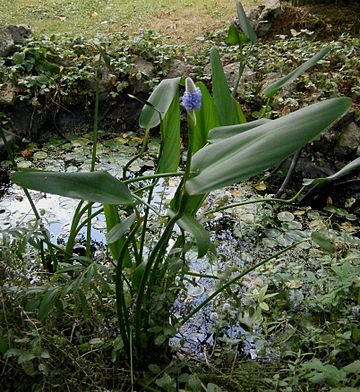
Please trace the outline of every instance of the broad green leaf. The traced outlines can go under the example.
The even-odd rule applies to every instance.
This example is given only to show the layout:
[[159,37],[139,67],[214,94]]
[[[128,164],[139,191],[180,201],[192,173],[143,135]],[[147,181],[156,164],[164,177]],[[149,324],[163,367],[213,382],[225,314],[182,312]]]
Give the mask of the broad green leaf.
[[237,3],[237,12],[240,26],[245,35],[249,38],[251,42],[255,45],[257,44],[257,37],[254,31],[250,22],[247,17],[243,8],[243,7],[239,0]]
[[56,64],[46,61],[45,61],[43,65],[44,69],[45,70],[51,73],[59,74],[60,72],[60,67]]
[[133,274],[132,279],[133,286],[137,289],[139,289],[145,270],[146,263],[145,262],[141,262],[136,268]]
[[44,322],[49,313],[53,308],[55,302],[57,298],[61,295],[61,290],[63,289],[59,286],[57,286],[50,289],[45,293],[44,294],[39,305],[38,318],[41,322]]
[[336,247],[334,239],[330,237],[326,231],[325,230],[321,230],[321,231],[312,232],[311,237],[312,240],[318,245],[319,245],[322,250],[330,254],[332,254],[336,252]]
[[[198,257],[200,258],[207,254],[210,244],[210,238],[209,234],[197,220],[193,216],[188,213],[184,213],[180,219],[176,223],[180,228],[189,233],[193,235],[197,244],[198,250]],[[172,210],[168,210],[168,215],[172,217],[176,214]]]
[[47,193],[55,194],[76,199],[81,199],[104,204],[110,204],[129,205],[133,204],[131,194],[126,185],[106,172],[63,173],[40,171],[20,171],[11,174],[11,181],[23,187]]
[[[104,205],[104,212],[106,221],[107,235],[107,239],[109,248],[112,256],[114,260],[118,260],[122,249],[124,245],[124,240],[123,236],[127,230],[126,227],[128,223],[121,222],[116,206],[112,205]],[[123,263],[125,267],[131,267],[131,258],[128,249],[125,253]],[[131,214],[130,217],[126,219],[128,219],[133,216]],[[120,236],[121,232],[124,232]]]
[[263,93],[269,98],[273,97],[277,92],[281,88],[289,84],[308,69],[313,66],[332,49],[328,47],[325,47],[312,57],[304,63],[294,70],[266,88]]
[[212,143],[224,140],[225,139],[239,134],[240,133],[244,132],[257,127],[272,120],[266,119],[258,119],[260,120],[253,121],[246,123],[237,125],[225,126],[214,128],[209,132],[208,140]]
[[[204,146],[207,142],[208,134],[209,130],[219,125],[218,118],[216,113],[216,109],[212,98],[206,87],[202,82],[198,82],[197,85],[200,89],[202,93],[202,105],[200,110],[195,111],[196,123],[193,127],[193,152],[197,151]],[[192,122],[187,124],[190,125]]]
[[226,40],[226,43],[229,45],[239,45],[239,46],[249,41],[248,37],[247,37],[242,33],[240,32],[235,24],[236,23],[232,23],[229,28]]
[[246,123],[246,118],[244,114],[238,101],[232,95],[233,104],[235,108],[237,116],[237,122],[240,123]]
[[357,360],[342,368],[346,373],[347,374],[351,374],[360,375],[360,360]]
[[25,59],[25,53],[23,52],[17,52],[13,55],[12,59],[15,65],[20,65],[24,63]]
[[178,168],[180,160],[181,145],[180,130],[180,115],[179,94],[177,90],[170,106],[165,115],[163,120],[160,125],[161,129],[161,150],[159,163],[157,169],[157,173],[175,172]]
[[332,175],[327,177],[311,179],[304,179],[303,182],[304,185],[320,184],[325,182],[338,180],[339,179],[351,173],[360,167],[360,157],[354,160],[345,166],[340,170]]
[[238,123],[238,114],[237,109],[234,104],[233,98],[231,95],[226,79],[221,62],[219,54],[216,48],[212,48],[210,56],[212,71],[212,78],[213,98],[217,113],[220,125],[230,125]]
[[144,106],[140,115],[139,122],[140,127],[145,128],[154,128],[160,124],[160,115],[163,117],[169,108],[178,90],[179,80],[180,82],[180,77],[175,78],[162,80],[159,84],[154,90],[148,100],[154,107],[154,108],[148,105]]
[[108,244],[112,244],[117,241],[121,239],[124,235],[130,228],[133,224],[135,222],[136,216],[135,214],[132,214],[121,222],[120,222],[114,226],[112,228],[107,234],[107,240]]
[[191,195],[205,193],[249,178],[278,163],[303,146],[317,135],[348,110],[350,106],[350,100],[346,98],[333,98],[304,108],[275,120],[202,148],[193,156],[191,170],[194,175],[186,184],[187,192]]

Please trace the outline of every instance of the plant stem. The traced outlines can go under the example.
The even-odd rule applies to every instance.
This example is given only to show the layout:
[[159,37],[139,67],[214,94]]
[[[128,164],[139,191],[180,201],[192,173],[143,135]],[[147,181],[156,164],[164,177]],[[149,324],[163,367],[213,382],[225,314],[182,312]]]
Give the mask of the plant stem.
[[130,359],[132,354],[131,355],[130,339],[131,329],[129,319],[127,312],[127,308],[125,298],[122,275],[123,273],[123,263],[124,257],[129,245],[136,234],[137,231],[140,224],[139,216],[136,224],[133,228],[126,239],[121,249],[119,257],[117,261],[116,268],[115,285],[116,301],[116,305],[118,318],[118,322],[120,333],[124,343],[128,358]]
[[[93,172],[95,169],[97,148],[98,130],[99,108],[99,89],[100,67],[102,58],[102,54],[100,52],[99,59],[97,65],[95,77],[95,106],[94,110],[93,131],[92,160],[91,158],[90,172]],[[89,206],[88,213],[88,220],[86,240],[86,255],[89,259],[91,256],[91,231],[92,227],[91,225],[92,205]]]
[[240,206],[251,204],[266,202],[279,202],[287,204],[290,204],[297,200],[300,195],[305,188],[305,186],[303,186],[292,198],[288,199],[272,198],[268,198],[252,200],[231,204],[221,207],[205,212],[205,215],[207,215],[218,212],[228,209]]
[[184,317],[179,323],[179,327],[183,325],[192,317],[198,312],[219,294],[246,275],[259,267],[276,258],[282,254],[294,248],[304,242],[308,241],[310,239],[305,239],[301,241],[291,245],[271,256],[261,261],[253,266],[248,268],[244,271],[239,274],[215,291],[205,300]]
[[183,171],[179,171],[177,172],[163,173],[145,176],[138,177],[130,179],[123,180],[123,183],[128,184],[132,183],[137,182],[154,179],[172,177],[181,177],[185,174],[184,173]]
[[150,128],[146,128],[145,132],[142,145],[140,152],[127,162],[123,169],[122,180],[125,181],[126,179],[126,173],[131,164],[143,155],[147,148],[148,144],[149,136],[150,132]]

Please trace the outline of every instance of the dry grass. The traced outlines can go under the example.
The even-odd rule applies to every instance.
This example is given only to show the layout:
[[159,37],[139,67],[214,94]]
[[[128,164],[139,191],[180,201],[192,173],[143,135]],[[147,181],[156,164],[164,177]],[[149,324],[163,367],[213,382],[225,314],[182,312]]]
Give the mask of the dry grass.
[[[87,36],[94,36],[99,33],[106,34],[122,31],[134,33],[142,29],[149,29],[159,32],[170,42],[183,43],[191,43],[196,37],[225,26],[236,17],[236,0],[230,0],[225,1],[211,0],[84,0],[0,0],[0,24],[23,23],[31,25],[35,34],[67,33],[74,34],[83,34]],[[246,9],[255,4],[257,0],[244,0],[243,4]]]

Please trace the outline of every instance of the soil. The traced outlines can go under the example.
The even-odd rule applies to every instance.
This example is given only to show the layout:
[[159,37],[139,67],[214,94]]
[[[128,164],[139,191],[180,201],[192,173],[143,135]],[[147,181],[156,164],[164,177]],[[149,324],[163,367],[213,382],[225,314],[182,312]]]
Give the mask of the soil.
[[329,41],[336,39],[344,33],[347,33],[355,37],[360,37],[360,3],[350,3],[334,1],[330,4],[315,4],[300,6],[293,6],[289,4],[284,4],[284,11],[280,16],[276,18],[270,31],[265,39],[270,40],[275,39],[277,35],[282,34],[290,35],[292,29],[298,31],[302,29],[306,29],[314,32],[313,40]]

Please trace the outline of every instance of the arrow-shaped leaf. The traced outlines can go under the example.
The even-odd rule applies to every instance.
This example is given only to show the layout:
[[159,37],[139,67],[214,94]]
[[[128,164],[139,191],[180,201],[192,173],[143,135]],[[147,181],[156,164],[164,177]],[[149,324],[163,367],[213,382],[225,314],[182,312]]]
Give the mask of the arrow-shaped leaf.
[[163,117],[167,111],[171,104],[174,98],[178,88],[180,77],[175,78],[162,80],[159,84],[154,90],[148,100],[153,106],[147,105],[144,106],[140,115],[139,121],[139,125],[143,128],[154,128],[160,124],[160,115]]
[[132,196],[126,185],[106,172],[60,173],[56,172],[36,171],[21,171],[11,174],[11,181],[25,188],[77,199],[81,199],[104,204],[109,204],[128,205],[133,204]]
[[325,47],[312,57],[304,63],[294,70],[266,88],[263,93],[269,98],[273,97],[277,92],[279,90],[283,87],[289,84],[308,69],[313,66],[332,49],[328,47]]
[[239,0],[237,3],[237,12],[240,26],[245,35],[249,38],[251,42],[255,45],[257,44],[257,37],[253,29],[249,20],[246,15],[242,5]]
[[[198,250],[198,257],[200,258],[204,256],[207,252],[209,248],[210,244],[210,236],[208,232],[204,228],[193,216],[185,212],[180,219],[176,223],[180,228],[189,233],[193,235],[197,244]],[[172,210],[168,210],[168,216],[172,217],[176,214]]]
[[244,132],[257,127],[272,120],[266,119],[260,119],[255,121],[254,121],[243,124],[227,126],[217,127],[210,130],[208,138],[210,142],[214,143],[239,134],[240,133]]
[[191,170],[194,176],[186,182],[186,190],[191,195],[205,193],[247,179],[276,164],[303,146],[326,128],[349,109],[351,101],[347,98],[335,98],[306,107],[281,118],[275,120],[202,148],[193,156]]

